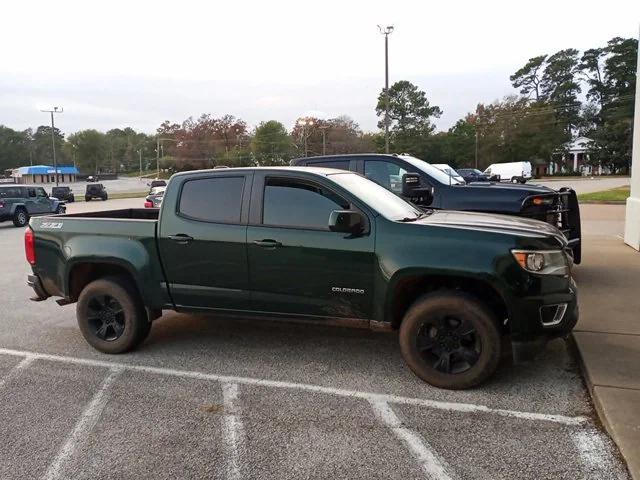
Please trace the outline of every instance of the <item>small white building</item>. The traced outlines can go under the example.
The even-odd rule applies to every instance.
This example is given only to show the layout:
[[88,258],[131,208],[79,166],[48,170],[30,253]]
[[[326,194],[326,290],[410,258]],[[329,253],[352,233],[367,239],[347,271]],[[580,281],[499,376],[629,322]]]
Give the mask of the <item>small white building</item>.
[[[599,165],[591,165],[589,162],[589,144],[593,141],[589,137],[580,136],[565,145],[567,153],[563,155],[564,170],[569,170],[585,176],[592,175],[610,174],[609,168]],[[563,166],[553,161],[549,163],[548,174],[558,173],[556,172],[563,170]]]

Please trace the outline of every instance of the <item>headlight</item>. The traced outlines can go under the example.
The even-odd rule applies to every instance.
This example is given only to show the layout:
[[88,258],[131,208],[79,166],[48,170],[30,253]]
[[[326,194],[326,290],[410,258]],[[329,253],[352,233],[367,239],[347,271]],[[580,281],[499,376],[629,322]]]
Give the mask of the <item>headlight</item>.
[[544,251],[528,250],[512,250],[512,254],[521,267],[526,270],[533,273],[565,276],[569,274],[569,263],[565,253],[561,250],[548,250]]

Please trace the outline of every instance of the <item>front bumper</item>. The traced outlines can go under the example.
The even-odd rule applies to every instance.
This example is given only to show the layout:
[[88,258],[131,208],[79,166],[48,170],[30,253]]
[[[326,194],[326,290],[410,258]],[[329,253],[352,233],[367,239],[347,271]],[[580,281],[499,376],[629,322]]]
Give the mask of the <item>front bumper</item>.
[[526,298],[519,302],[519,315],[513,319],[514,321],[511,327],[511,343],[514,362],[519,363],[533,360],[544,348],[548,341],[555,338],[567,336],[575,326],[579,317],[579,310],[577,298],[577,290],[575,282],[571,279],[568,291],[539,297]]

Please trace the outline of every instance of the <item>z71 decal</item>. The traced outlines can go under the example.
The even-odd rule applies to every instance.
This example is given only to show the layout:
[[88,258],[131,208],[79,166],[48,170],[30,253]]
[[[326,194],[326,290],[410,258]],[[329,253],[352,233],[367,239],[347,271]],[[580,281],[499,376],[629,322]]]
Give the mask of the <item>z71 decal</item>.
[[61,229],[63,225],[63,222],[42,222],[40,226],[41,229]]

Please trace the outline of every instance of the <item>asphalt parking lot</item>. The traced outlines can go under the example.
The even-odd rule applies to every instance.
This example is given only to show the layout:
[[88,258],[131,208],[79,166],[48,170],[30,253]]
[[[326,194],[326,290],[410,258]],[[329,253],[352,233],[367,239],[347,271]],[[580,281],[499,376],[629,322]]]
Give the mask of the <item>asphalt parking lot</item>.
[[[165,313],[154,325],[148,339],[136,352],[110,357],[90,349],[76,327],[74,305],[60,307],[51,300],[37,303],[27,301],[31,293],[25,282],[29,269],[23,255],[22,230],[6,222],[0,225],[0,249],[2,253],[0,347],[0,478],[222,478],[272,478],[499,479],[503,478],[576,479],[629,478],[613,444],[600,428],[570,349],[563,340],[554,340],[538,363],[515,367],[505,363],[491,381],[477,389],[461,392],[442,391],[419,381],[403,364],[395,334],[346,328]],[[69,211],[140,206],[141,198],[71,205]]]

